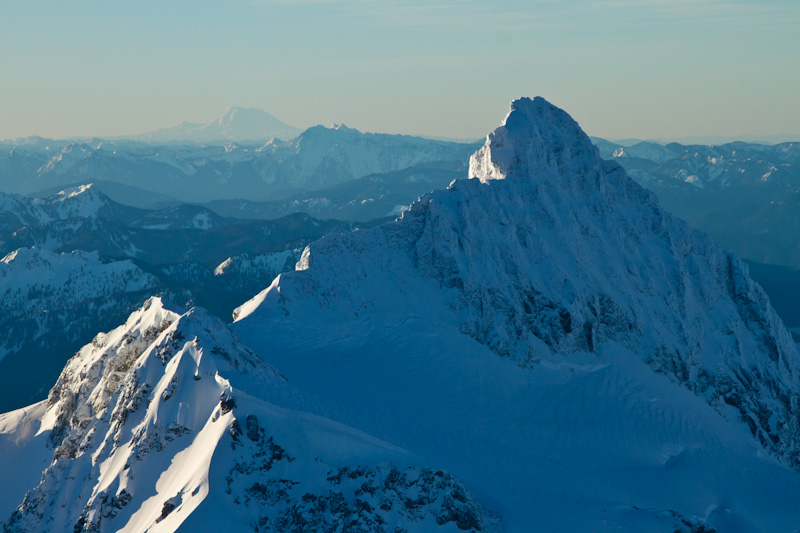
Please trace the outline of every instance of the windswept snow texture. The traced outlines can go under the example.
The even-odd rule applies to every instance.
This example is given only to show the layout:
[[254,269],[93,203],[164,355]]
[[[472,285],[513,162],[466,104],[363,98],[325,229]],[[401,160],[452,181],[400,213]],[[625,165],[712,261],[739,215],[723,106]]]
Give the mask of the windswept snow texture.
[[[760,288],[751,281],[744,264],[660,209],[652,194],[635,184],[616,163],[604,161],[569,115],[539,98],[515,100],[507,118],[470,161],[470,178],[421,198],[397,220],[371,229],[324,237],[304,250],[295,271],[279,275],[268,288],[236,310],[237,320],[229,329],[200,309],[184,312],[153,298],[117,330],[99,335],[70,361],[46,401],[0,417],[0,474],[0,516],[7,531],[419,531],[643,531],[666,532],[735,531],[792,532],[800,525],[800,368],[800,354]],[[214,277],[276,266],[282,258],[241,257],[217,264]]]
[[794,531],[799,521],[800,474],[800,446],[798,392],[800,355],[762,290],[751,281],[741,261],[660,209],[653,195],[632,181],[616,163],[601,160],[588,138],[567,114],[540,99],[515,101],[505,121],[470,160],[470,178],[421,198],[400,220],[369,230],[323,238],[306,249],[296,271],[281,275],[266,290],[238,309],[234,330],[249,345],[263,353],[301,390],[314,391],[317,401],[275,389],[264,391],[268,400],[333,418],[396,444],[455,474],[486,504],[505,518],[510,531],[599,530],[697,531],[709,526],[724,531]]
[[[263,388],[284,387],[284,378],[231,336],[223,324],[198,308],[185,313],[154,298],[120,327],[107,334],[100,334],[70,361],[45,402],[0,417],[0,448],[22,462],[0,462],[4,498],[0,503],[4,531],[173,531],[182,526],[185,531],[340,531],[441,530],[497,531],[497,519],[487,514],[459,482],[443,471],[413,466],[415,459],[404,451],[329,420],[276,407],[250,396]],[[41,478],[29,464],[45,468]]]

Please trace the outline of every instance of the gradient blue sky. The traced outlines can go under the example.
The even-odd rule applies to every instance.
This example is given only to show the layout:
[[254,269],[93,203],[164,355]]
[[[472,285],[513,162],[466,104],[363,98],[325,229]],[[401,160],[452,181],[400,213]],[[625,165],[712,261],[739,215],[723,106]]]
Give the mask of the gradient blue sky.
[[0,139],[32,135],[55,137],[141,133],[185,121],[204,122],[232,105],[259,107],[298,127],[339,122],[366,131],[413,133],[459,137],[481,137],[497,125],[514,97],[540,95],[568,111],[590,134],[611,138],[800,133],[800,0],[496,0],[492,1],[454,0],[136,0],[6,0],[0,8],[0,96]]

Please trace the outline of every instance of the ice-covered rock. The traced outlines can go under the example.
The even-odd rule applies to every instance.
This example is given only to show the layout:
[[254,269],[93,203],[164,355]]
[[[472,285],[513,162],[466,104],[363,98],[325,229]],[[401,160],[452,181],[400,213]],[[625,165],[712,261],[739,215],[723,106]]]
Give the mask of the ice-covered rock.
[[[692,407],[662,404],[651,432],[713,451],[732,434],[750,433],[753,443],[796,470],[800,465],[799,355],[790,336],[741,261],[713,244],[708,237],[661,210],[653,195],[630,179],[617,163],[602,160],[586,135],[566,113],[539,98],[515,100],[506,119],[470,161],[470,177],[420,199],[400,220],[369,230],[323,238],[307,247],[295,272],[280,275],[270,287],[238,309],[235,329],[251,346],[270,348],[271,360],[296,382],[322,395],[330,404],[318,411],[410,448],[501,500],[517,527],[533,517],[522,512],[514,491],[541,494],[542,485],[515,473],[500,487],[482,467],[463,462],[463,454],[475,454],[498,469],[539,462],[552,453],[576,470],[563,478],[583,485],[594,476],[577,456],[592,457],[604,474],[623,477],[610,458],[625,441],[638,450],[641,435],[619,424],[628,417],[637,426],[650,401],[667,377],[677,398],[693,397]],[[551,380],[563,383],[561,416],[605,420],[610,427],[587,430],[597,447],[583,449],[559,422],[531,412],[554,407]],[[710,461],[702,468],[695,462],[671,481],[672,490],[705,499],[723,489],[711,489],[701,497],[689,488],[695,476],[708,475],[723,487],[727,468]],[[662,489],[652,485],[636,495],[628,493],[621,501],[644,498],[651,504],[691,509],[669,497],[648,498]],[[709,425],[712,419],[736,428],[702,438],[686,428]],[[580,499],[593,489],[569,488],[566,480],[558,488]],[[769,523],[763,508],[755,510],[730,510]],[[570,375],[580,367],[593,375],[591,386]],[[302,373],[301,366],[318,368],[325,380]],[[444,415],[429,406],[442,404],[458,411]],[[630,398],[615,396],[631,384],[638,382]],[[557,440],[577,454],[564,456],[562,448],[550,448]],[[387,428],[382,417],[391,417],[401,429]],[[534,419],[548,429],[531,430]],[[551,452],[518,449],[523,444]],[[507,362],[520,367],[513,378]],[[475,448],[457,443],[458,434]],[[505,443],[492,452],[490,441]],[[487,360],[487,347],[499,361]]]
[[401,450],[329,420],[281,409],[254,398],[260,389],[285,386],[284,378],[233,337],[225,325],[198,307],[186,312],[153,297],[122,326],[98,336],[69,362],[44,403],[0,417],[0,450],[11,450],[27,463],[46,466],[40,477],[14,463],[0,462],[0,467],[9,497],[0,503],[3,531],[173,531],[182,526],[189,531],[289,531],[330,530],[395,531],[394,527],[495,532],[498,524],[457,481],[445,472],[413,466],[414,458]]

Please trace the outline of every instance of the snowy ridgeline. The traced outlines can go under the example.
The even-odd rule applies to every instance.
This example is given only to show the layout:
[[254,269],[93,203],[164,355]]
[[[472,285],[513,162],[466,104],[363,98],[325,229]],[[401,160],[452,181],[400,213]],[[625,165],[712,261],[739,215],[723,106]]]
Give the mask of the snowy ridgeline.
[[666,146],[651,142],[641,142],[628,147],[597,139],[597,143],[602,157],[618,161],[626,170],[633,171],[636,180],[646,185],[667,186],[671,182],[683,182],[697,189],[720,191],[749,187],[752,193],[758,193],[752,186],[757,185],[767,189],[789,189],[795,187],[800,179],[800,142],[789,142],[773,145],[733,142],[721,145],[686,145],[671,143]]
[[0,193],[0,254],[8,254],[20,248],[41,248],[58,252],[69,252],[76,250],[96,251],[103,257],[115,259],[131,259],[151,265],[160,265],[195,262],[213,268],[228,257],[245,253],[255,255],[299,245],[316,239],[328,231],[350,231],[354,224],[338,220],[317,220],[304,213],[290,210],[278,216],[255,220],[221,216],[205,207],[188,204],[182,204],[154,209],[135,208],[115,201],[99,190],[104,187],[90,184],[63,190],[46,198],[28,198],[17,195]]
[[26,194],[82,182],[89,176],[145,189],[183,201],[207,201],[223,198],[265,198],[279,189],[314,188],[333,185],[372,174],[399,171],[422,163],[464,161],[476,145],[431,140],[412,136],[365,133],[342,126],[330,128],[316,125],[289,141],[273,139],[265,143],[230,143],[224,146],[182,144],[176,145],[152,145],[126,140],[61,143],[45,140],[23,143],[0,142],[0,175],[5,191]]
[[70,361],[45,402],[0,417],[0,448],[3,452],[4,487],[0,491],[5,529],[12,531],[50,531],[72,529],[76,531],[171,531],[183,524],[186,531],[333,531],[346,523],[350,531],[405,530],[443,526],[442,531],[495,530],[497,520],[486,513],[461,484],[445,472],[413,466],[414,458],[401,450],[332,421],[276,407],[255,397],[262,387],[282,387],[286,379],[237,342],[221,322],[198,309],[186,313],[152,298],[123,325],[108,334],[101,334]]
[[205,306],[217,316],[229,320],[233,309],[243,300],[268,284],[280,273],[292,269],[300,256],[299,248],[254,255],[243,254],[228,258],[214,269],[195,263],[183,263],[144,270],[129,260],[113,261],[101,258],[96,252],[57,253],[44,249],[21,248],[0,259],[0,328],[6,333],[0,341],[0,411],[15,409],[45,397],[67,359],[100,331],[113,328],[152,295],[160,294],[174,301],[193,302]]
[[296,271],[280,275],[271,286],[236,310],[237,321],[229,328],[197,308],[184,314],[154,298],[117,330],[100,335],[69,362],[46,402],[0,416],[0,478],[13,480],[0,488],[0,518],[6,530],[185,531],[532,531],[794,531],[800,519],[798,352],[761,290],[749,278],[741,262],[660,209],[652,195],[631,181],[617,164],[603,160],[572,118],[543,100],[522,99],[470,162],[470,179],[424,197],[398,220],[369,230],[325,237],[305,250]]
[[260,109],[250,108],[232,107],[206,123],[191,123],[185,122],[175,127],[162,129],[148,133],[128,137],[129,139],[152,143],[183,143],[187,142],[204,143],[220,143],[220,142],[279,138],[284,139],[291,139],[300,134],[301,130],[284,123],[269,113]]
[[336,324],[346,319],[387,324],[415,314],[443,322],[441,310],[433,306],[420,307],[410,287],[424,279],[437,281],[442,290],[426,295],[431,300],[441,299],[459,330],[523,366],[577,352],[596,353],[601,345],[615,342],[634,352],[657,372],[664,373],[704,398],[721,413],[743,419],[758,440],[793,466],[800,466],[800,433],[797,426],[800,363],[794,343],[761,289],[750,280],[743,262],[719,249],[709,238],[662,211],[651,193],[634,183],[618,165],[600,159],[588,138],[567,114],[538,100],[518,102],[507,119],[470,161],[470,180],[456,182],[448,189],[424,197],[399,221],[372,230],[325,238],[310,246],[300,263],[306,271],[285,275],[236,313],[242,319],[265,300],[263,313],[297,314],[297,322],[327,323],[332,317],[319,318],[319,309],[330,310]]
[[[137,307],[152,294],[185,285],[197,284],[206,287],[208,293],[230,291],[237,295],[251,293],[259,287],[267,284],[277,275],[292,268],[299,258],[300,249],[292,249],[257,255],[244,254],[229,258],[213,269],[195,264],[182,264],[163,267],[156,271],[157,276],[144,271],[129,260],[119,261],[102,260],[96,252],[55,253],[49,250],[21,248],[0,259],[0,324],[7,335],[0,343],[0,361],[8,354],[18,352],[22,346],[49,336],[72,338],[68,323],[96,323],[104,313],[116,313],[118,307],[124,309],[133,305]],[[77,310],[87,307],[95,308],[82,312]],[[50,323],[62,319],[56,324]]]
[[5,334],[0,341],[0,411],[15,409],[43,398],[68,358],[99,331],[113,328],[153,294],[164,294],[174,301],[201,305],[226,320],[237,305],[268,284],[277,274],[293,268],[304,245],[327,232],[349,230],[353,225],[333,220],[319,221],[301,213],[273,221],[248,221],[220,216],[203,207],[184,204],[162,209],[139,209],[114,202],[95,185],[86,185],[63,190],[42,199],[0,193],[0,323]]
[[[793,270],[800,269],[800,250],[796,245],[796,236],[800,228],[800,220],[796,215],[800,206],[800,142],[788,142],[772,146],[737,142],[716,146],[682,145],[674,143],[665,146],[644,142],[627,147],[596,139],[602,157],[619,162],[633,179],[656,193],[662,206],[710,235],[719,245],[749,261],[787,267]],[[795,313],[778,308],[785,320],[795,318]],[[783,298],[786,289],[769,294],[773,300]],[[769,285],[772,278],[763,278]]]

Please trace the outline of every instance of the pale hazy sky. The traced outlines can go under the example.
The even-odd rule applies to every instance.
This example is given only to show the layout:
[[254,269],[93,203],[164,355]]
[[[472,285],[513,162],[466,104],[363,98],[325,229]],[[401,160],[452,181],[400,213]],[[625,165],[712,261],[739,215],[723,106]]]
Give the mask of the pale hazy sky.
[[139,133],[187,121],[204,122],[232,106],[259,107],[298,127],[339,122],[362,130],[478,138],[500,123],[513,97],[541,95],[569,112],[590,134],[611,138],[800,133],[800,0],[257,0],[5,0],[0,7],[0,139],[32,135],[56,137]]

